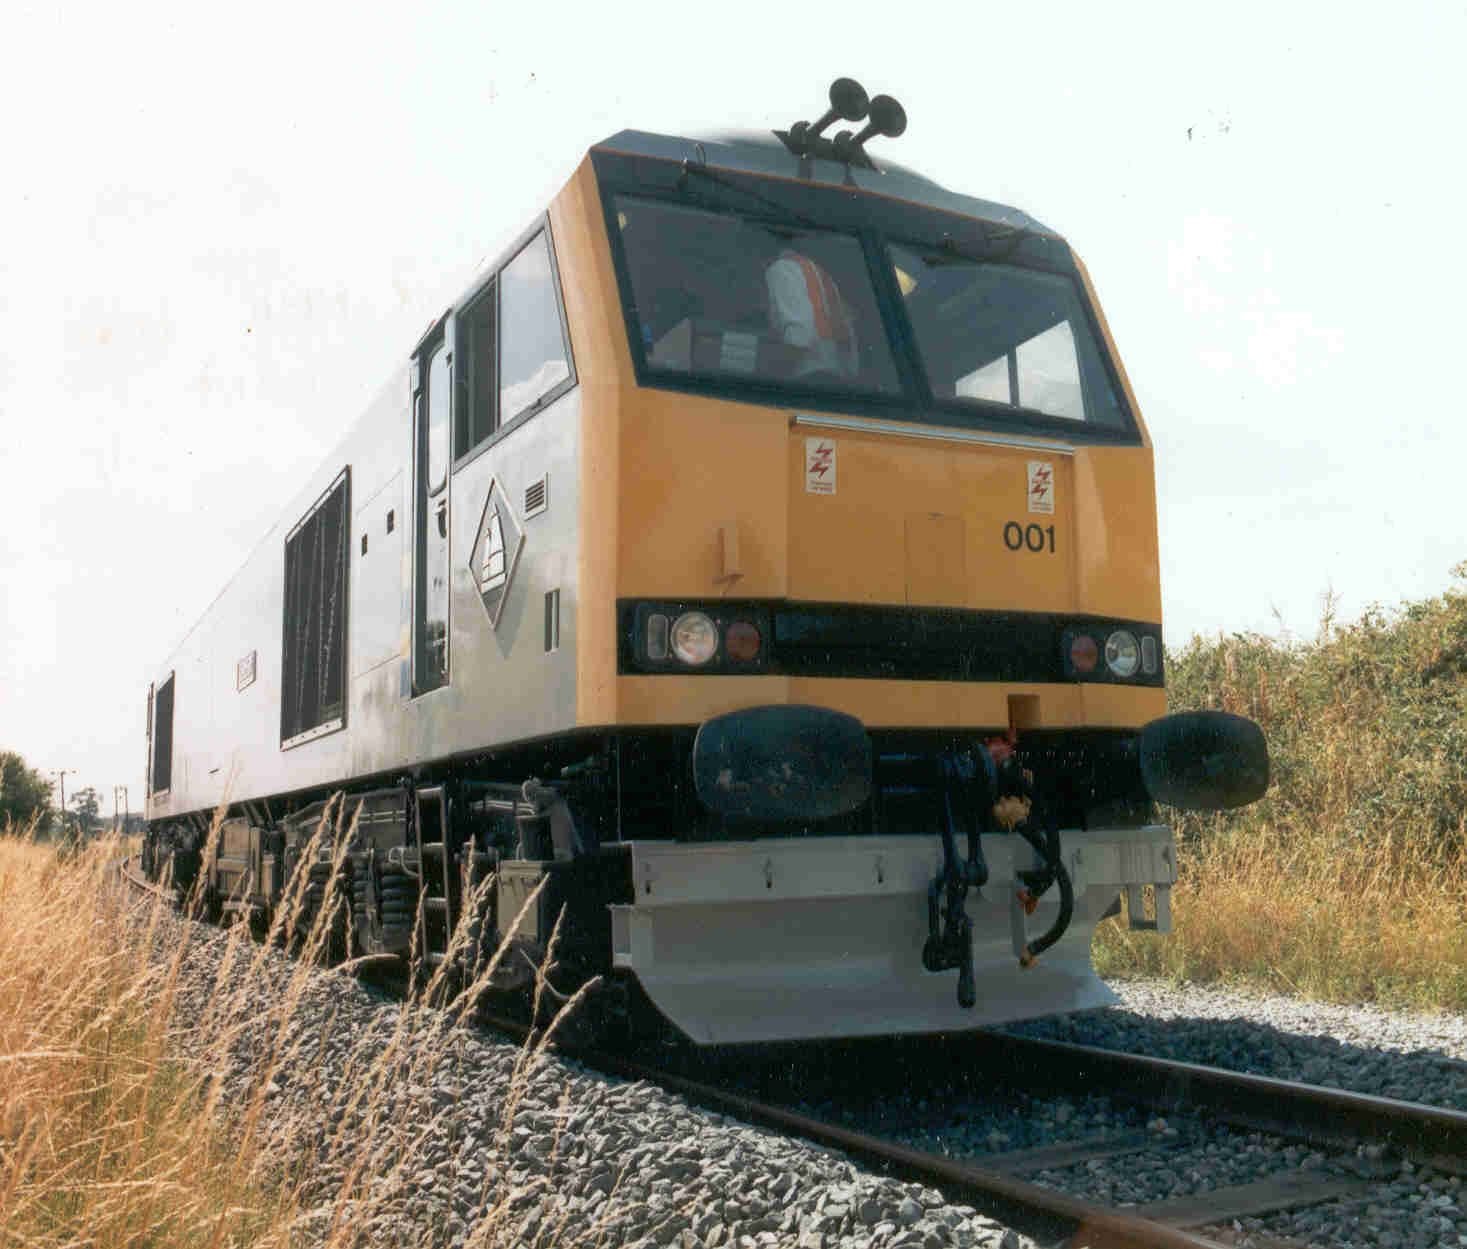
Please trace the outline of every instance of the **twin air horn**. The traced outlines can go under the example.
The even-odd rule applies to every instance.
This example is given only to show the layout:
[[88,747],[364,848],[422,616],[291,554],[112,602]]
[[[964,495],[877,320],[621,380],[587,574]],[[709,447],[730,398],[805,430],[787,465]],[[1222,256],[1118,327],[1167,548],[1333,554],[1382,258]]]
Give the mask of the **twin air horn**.
[[[790,152],[799,157],[818,157],[875,170],[876,166],[864,149],[866,142],[878,135],[895,138],[904,133],[907,123],[905,111],[898,101],[886,94],[869,98],[864,88],[852,78],[838,78],[831,86],[829,92],[830,108],[814,122],[798,121],[787,130],[774,132]],[[858,133],[843,129],[832,140],[821,133],[838,119],[854,122],[867,121],[866,126]]]

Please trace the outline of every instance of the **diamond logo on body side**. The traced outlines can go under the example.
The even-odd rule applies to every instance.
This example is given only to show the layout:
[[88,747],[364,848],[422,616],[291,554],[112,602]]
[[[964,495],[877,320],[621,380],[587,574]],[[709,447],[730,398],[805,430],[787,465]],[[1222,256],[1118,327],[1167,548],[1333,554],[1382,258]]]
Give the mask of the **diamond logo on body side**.
[[484,507],[469,558],[469,569],[492,627],[497,629],[525,541],[523,526],[496,478],[491,480]]

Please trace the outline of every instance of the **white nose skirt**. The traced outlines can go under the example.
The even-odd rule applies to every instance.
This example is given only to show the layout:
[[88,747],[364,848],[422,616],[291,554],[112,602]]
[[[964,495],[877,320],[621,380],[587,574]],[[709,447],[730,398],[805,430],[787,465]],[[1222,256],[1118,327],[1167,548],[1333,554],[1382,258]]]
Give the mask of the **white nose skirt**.
[[1141,884],[1169,886],[1175,877],[1170,829],[1152,827],[1062,833],[1063,858],[1075,884],[1074,916],[1065,936],[1026,971],[1018,965],[1017,950],[1047,930],[1058,909],[1057,889],[1051,889],[1031,916],[1018,907],[1016,872],[1036,865],[1032,849],[1018,837],[991,835],[982,838],[991,880],[966,901],[973,928],[977,1002],[970,1010],[957,1006],[957,970],[932,973],[923,968],[920,954],[928,933],[927,889],[941,862],[937,835],[783,838],[711,843],[633,842],[634,904],[612,907],[614,963],[635,973],[654,1004],[695,1043],[724,1044],[966,1030],[1032,1017],[1108,1005],[1117,999],[1093,972],[1089,953],[1095,927],[1124,887],[1138,898]]

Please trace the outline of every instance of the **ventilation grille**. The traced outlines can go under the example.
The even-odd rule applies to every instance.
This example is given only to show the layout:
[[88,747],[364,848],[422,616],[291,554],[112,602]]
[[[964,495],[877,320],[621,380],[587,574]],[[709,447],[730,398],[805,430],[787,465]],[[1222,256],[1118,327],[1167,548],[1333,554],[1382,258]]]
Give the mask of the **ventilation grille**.
[[532,483],[526,488],[524,498],[524,514],[527,518],[546,511],[548,507],[548,473]]
[[171,770],[174,700],[174,674],[170,673],[169,677],[158,689],[154,697],[153,740],[151,779],[151,792],[155,795],[165,793],[171,789]]

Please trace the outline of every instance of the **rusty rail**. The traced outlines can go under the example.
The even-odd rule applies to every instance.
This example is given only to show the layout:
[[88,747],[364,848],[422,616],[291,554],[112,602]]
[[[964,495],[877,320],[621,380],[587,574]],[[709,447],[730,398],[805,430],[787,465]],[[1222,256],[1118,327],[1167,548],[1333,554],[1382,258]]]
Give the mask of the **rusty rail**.
[[177,890],[164,886],[150,880],[134,869],[136,857],[129,857],[117,861],[118,874],[127,885],[136,890],[166,899],[173,904],[177,904]]

